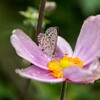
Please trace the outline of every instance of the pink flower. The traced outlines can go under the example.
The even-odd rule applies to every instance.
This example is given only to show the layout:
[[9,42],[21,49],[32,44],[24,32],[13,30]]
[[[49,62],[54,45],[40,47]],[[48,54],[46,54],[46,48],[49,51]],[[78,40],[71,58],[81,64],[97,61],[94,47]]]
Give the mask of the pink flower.
[[[35,65],[32,65],[27,68],[23,69],[17,69],[16,71],[20,76],[43,82],[54,83],[66,81],[74,83],[85,84],[92,83],[96,80],[100,79],[100,65],[99,61],[100,53],[100,15],[96,15],[98,16],[92,16],[85,20],[84,22],[78,38],[76,44],[74,52],[72,50],[68,42],[63,39],[62,37],[58,36],[56,51],[56,57],[57,59],[53,61],[45,54],[41,51],[37,45],[22,31],[18,29],[14,30],[12,35],[11,38],[11,42],[16,51],[18,55]],[[56,60],[58,59],[59,57],[59,60]]]

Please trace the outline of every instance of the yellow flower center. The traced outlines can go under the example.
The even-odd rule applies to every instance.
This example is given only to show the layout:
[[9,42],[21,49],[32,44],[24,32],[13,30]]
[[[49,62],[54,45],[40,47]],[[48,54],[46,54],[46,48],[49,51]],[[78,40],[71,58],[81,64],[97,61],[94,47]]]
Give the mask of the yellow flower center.
[[50,63],[48,65],[49,70],[51,71],[51,75],[52,75],[57,78],[62,78],[63,76],[63,74],[62,73],[64,69],[72,66],[75,65],[79,67],[83,68],[83,63],[80,59],[76,58],[68,57],[68,55],[65,55],[62,59],[58,60],[50,61]]

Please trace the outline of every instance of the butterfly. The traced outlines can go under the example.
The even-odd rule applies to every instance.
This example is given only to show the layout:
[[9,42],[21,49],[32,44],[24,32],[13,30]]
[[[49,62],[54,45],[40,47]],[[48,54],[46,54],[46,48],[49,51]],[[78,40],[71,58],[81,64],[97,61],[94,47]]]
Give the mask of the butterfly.
[[48,28],[45,32],[45,35],[44,33],[40,33],[38,36],[38,38],[39,48],[47,55],[52,58],[55,56],[56,45],[57,43],[58,31],[58,27],[52,27]]

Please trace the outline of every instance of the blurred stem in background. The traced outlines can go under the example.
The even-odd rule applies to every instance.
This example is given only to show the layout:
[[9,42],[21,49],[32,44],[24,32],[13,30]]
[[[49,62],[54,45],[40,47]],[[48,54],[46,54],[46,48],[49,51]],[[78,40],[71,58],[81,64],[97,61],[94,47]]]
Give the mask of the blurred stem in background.
[[38,44],[37,38],[39,34],[41,31],[42,24],[44,16],[44,12],[46,1],[47,0],[41,0],[40,5],[39,14],[37,27],[36,32],[36,37],[34,38],[36,38],[35,42]]
[[[46,0],[41,0],[40,3],[39,14],[37,26],[35,40],[36,44],[38,44],[37,37],[38,35],[41,31],[42,24],[44,15],[44,11],[46,2]],[[28,79],[27,78],[26,83],[24,90],[23,96],[23,100],[28,100],[28,90],[31,83],[31,81],[32,80]]]
[[30,79],[27,79],[25,85],[24,89],[23,90],[23,95],[22,100],[28,100],[28,92],[31,81]]

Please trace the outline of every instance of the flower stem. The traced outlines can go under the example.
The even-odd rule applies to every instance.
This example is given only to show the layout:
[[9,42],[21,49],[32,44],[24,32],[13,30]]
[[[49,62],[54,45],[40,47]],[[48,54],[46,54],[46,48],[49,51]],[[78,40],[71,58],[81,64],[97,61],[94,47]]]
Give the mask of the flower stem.
[[64,100],[64,98],[66,87],[66,82],[63,82],[61,87],[61,91],[60,100]]
[[23,91],[23,95],[22,100],[28,100],[28,91],[31,81],[32,80],[28,79],[27,78],[26,83]]
[[41,1],[39,10],[39,14],[37,27],[36,32],[36,42],[38,45],[37,37],[41,31],[42,24],[44,16],[44,12],[46,1],[47,0],[39,0]]
[[[41,1],[40,4],[39,13],[38,22],[37,26],[35,39],[37,39],[35,41],[37,45],[38,43],[37,38],[38,34],[41,32],[42,23],[44,15],[44,11],[46,2],[46,0],[39,0]],[[21,100],[29,100],[28,97],[28,91],[31,81],[31,79],[27,79],[26,82],[24,89],[23,95],[23,99]]]

